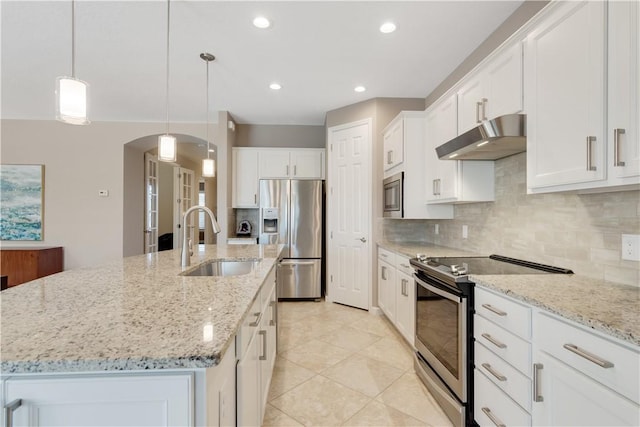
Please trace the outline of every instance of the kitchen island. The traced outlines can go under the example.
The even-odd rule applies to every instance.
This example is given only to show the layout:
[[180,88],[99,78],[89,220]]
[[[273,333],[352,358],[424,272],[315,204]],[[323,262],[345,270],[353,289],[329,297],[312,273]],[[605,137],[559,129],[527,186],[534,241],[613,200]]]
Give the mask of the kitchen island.
[[[167,251],[125,258],[102,266],[66,271],[3,291],[1,295],[1,369],[3,382],[1,403],[5,405],[10,400],[8,384],[21,380],[26,381],[71,376],[76,379],[118,377],[120,372],[148,379],[143,373],[151,371],[160,378],[184,374],[191,378],[184,383],[185,391],[194,390],[189,422],[196,425],[215,424],[211,407],[219,402],[208,390],[219,378],[221,365],[236,367],[236,336],[255,307],[263,285],[273,286],[275,266],[282,249],[282,245],[199,245],[191,258],[192,267],[180,267],[180,250]],[[211,259],[240,260],[256,260],[251,272],[245,275],[220,277],[193,277],[180,275]]]

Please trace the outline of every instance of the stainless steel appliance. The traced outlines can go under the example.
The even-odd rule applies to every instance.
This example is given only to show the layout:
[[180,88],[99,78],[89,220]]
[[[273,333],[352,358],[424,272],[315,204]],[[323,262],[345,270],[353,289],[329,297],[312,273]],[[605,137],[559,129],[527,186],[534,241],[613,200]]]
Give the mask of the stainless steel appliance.
[[419,256],[409,261],[416,271],[414,275],[416,286],[416,336],[415,343],[417,351],[414,360],[415,370],[455,426],[473,426],[473,282],[469,279],[468,274],[517,274],[572,273],[570,270],[494,255],[488,257],[430,258]]
[[279,298],[310,298],[317,299],[322,297],[324,237],[324,182],[320,180],[260,180],[260,199],[259,244],[285,244],[284,258],[278,266],[277,278]]
[[383,217],[400,218],[404,218],[404,205],[403,201],[404,185],[404,172],[400,172],[383,180]]

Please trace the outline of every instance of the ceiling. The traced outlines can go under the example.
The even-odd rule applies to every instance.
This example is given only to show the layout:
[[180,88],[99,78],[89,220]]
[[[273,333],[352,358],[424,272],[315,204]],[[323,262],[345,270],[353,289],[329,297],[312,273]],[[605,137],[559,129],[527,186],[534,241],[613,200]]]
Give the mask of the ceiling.
[[[523,1],[290,1],[270,2],[173,0],[171,4],[170,51],[170,118],[172,122],[203,122],[206,118],[206,64],[198,55],[206,50],[217,57],[210,65],[210,111],[228,110],[239,123],[322,125],[327,111],[375,97],[425,97],[520,5]],[[76,77],[90,83],[89,113],[91,121],[121,121],[162,122],[166,120],[166,25],[167,3],[162,1],[100,1],[76,0]],[[1,117],[7,119],[51,119],[55,116],[54,89],[56,76],[71,75],[71,3],[67,1],[1,1]],[[256,29],[251,22],[259,14],[271,19],[272,27],[265,30]],[[395,33],[383,34],[377,28],[388,19],[398,25]],[[275,80],[283,86],[278,92],[268,88]],[[366,92],[356,93],[353,88],[358,85],[366,86]],[[211,113],[210,121],[217,121],[216,114]]]

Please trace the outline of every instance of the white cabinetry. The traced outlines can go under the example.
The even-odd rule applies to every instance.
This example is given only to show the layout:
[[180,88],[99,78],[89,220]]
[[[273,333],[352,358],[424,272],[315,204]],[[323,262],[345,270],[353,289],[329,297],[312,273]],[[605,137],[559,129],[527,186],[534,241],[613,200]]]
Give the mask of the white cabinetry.
[[527,37],[525,50],[527,133],[527,182],[530,193],[597,189],[639,183],[638,168],[640,149],[638,136],[638,2],[604,2],[580,1],[551,3],[542,13]]
[[259,150],[259,173],[260,179],[324,179],[324,171],[325,149],[298,149],[294,150],[290,149],[270,148]]
[[425,129],[426,165],[425,163],[426,200],[428,204],[491,201],[495,199],[494,184],[494,161],[472,161],[440,160],[436,153],[435,148],[453,138],[457,136],[457,96],[453,94],[436,102],[426,110]]
[[395,119],[383,130],[383,145],[384,149],[383,164],[383,170],[386,172],[401,164],[404,159],[404,136],[403,132],[404,128],[402,119]]
[[232,148],[233,173],[232,188],[232,206],[235,208],[253,208],[258,207],[259,184],[258,169],[258,151],[250,148]]
[[260,178],[268,179],[279,178],[290,178],[290,154],[289,150],[271,149],[259,151],[259,172]]
[[523,63],[522,44],[518,42],[509,48],[501,49],[500,53],[477,71],[467,78],[457,92],[458,98],[457,119],[459,135],[474,127],[483,121],[507,114],[518,113],[523,110]]
[[413,348],[415,337],[415,283],[412,276],[413,270],[409,263],[409,258],[394,253],[383,248],[378,248],[378,262],[379,266],[378,283],[378,305],[389,320],[411,345]]

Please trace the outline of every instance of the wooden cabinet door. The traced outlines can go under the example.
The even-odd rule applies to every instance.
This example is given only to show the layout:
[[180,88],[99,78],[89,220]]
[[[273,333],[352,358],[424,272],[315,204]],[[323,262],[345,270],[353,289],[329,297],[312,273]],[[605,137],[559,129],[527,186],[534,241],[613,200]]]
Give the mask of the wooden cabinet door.
[[233,176],[232,187],[233,207],[238,208],[247,208],[258,207],[259,184],[258,169],[258,150],[248,149],[239,150],[233,149]]
[[398,119],[385,133],[383,137],[384,152],[383,159],[383,170],[386,171],[391,169],[403,162],[403,137],[404,139],[403,130],[403,119]]
[[395,322],[395,268],[383,261],[379,260],[378,292],[379,305],[382,310],[390,321]]
[[[522,112],[523,108],[523,48],[522,43],[516,43],[514,46],[501,53],[488,64],[483,75],[483,83],[485,91],[484,98],[487,100],[481,105],[482,109],[482,120],[491,119],[504,115]],[[480,103],[484,102],[481,98]]]
[[401,271],[396,271],[396,284],[395,288],[396,306],[396,327],[405,338],[414,346],[415,328],[415,283],[412,277]]
[[440,160],[435,151],[438,146],[457,136],[457,94],[451,96],[441,101],[436,105],[432,106],[426,116],[425,129],[426,136],[425,140],[426,148],[426,197],[427,203],[438,203],[445,199],[454,199],[456,195],[457,160]]
[[324,150],[294,150],[290,152],[291,167],[291,177],[294,179],[323,179],[324,175]]
[[290,154],[289,150],[269,149],[271,150],[261,150],[259,156],[259,175],[260,179],[271,179],[278,178],[287,179],[292,177],[293,171],[290,170]]
[[[482,110],[482,100],[485,96],[483,86],[483,75],[478,73],[468,79],[468,80],[457,92],[458,101],[457,112],[457,128],[460,134],[461,134],[477,126],[482,120],[481,112]],[[446,142],[446,139],[440,143]]]
[[605,2],[580,1],[576,2],[561,2],[557,5],[551,5],[548,14],[529,35],[526,41],[525,68],[527,72],[525,83],[527,122],[527,159],[528,187],[532,189],[604,180],[606,176],[605,165],[605,45]]
[[237,409],[237,426],[257,426],[261,425],[261,395],[261,376],[260,363],[261,337],[256,333],[253,337],[249,346],[243,356],[239,361],[236,368],[237,380],[237,397],[236,401]]
[[22,398],[22,405],[14,413],[14,425],[45,426],[59,425],[70,426],[95,426],[100,425],[123,426],[161,426],[194,425],[194,381],[193,372],[188,374],[91,376],[37,377],[5,380],[5,403]]

